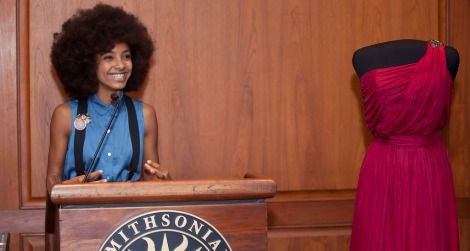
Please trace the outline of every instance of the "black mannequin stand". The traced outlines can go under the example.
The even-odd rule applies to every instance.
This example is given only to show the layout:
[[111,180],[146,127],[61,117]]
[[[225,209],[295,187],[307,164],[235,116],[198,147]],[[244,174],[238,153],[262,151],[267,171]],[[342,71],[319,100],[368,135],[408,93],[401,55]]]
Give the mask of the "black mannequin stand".
[[[354,68],[358,76],[360,77],[365,73],[372,70],[415,63],[421,59],[426,52],[428,41],[409,39],[403,39],[401,40],[395,40],[376,44],[361,48],[354,52],[353,59],[352,59]],[[453,79],[455,79],[459,65],[459,56],[458,51],[454,48],[446,45],[445,49],[446,53],[447,67]]]

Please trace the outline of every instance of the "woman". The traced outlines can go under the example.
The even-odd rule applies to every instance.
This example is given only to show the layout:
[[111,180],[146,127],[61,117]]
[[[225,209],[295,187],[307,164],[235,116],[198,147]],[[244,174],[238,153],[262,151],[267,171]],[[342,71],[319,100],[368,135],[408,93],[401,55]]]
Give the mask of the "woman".
[[46,212],[46,250],[58,248],[53,236],[54,230],[55,207],[48,197],[54,184],[69,184],[85,182],[96,182],[169,179],[168,172],[160,168],[158,163],[157,140],[157,121],[154,109],[150,106],[139,101],[133,100],[121,93],[138,89],[143,83],[149,68],[149,61],[154,50],[153,43],[144,25],[134,16],[116,7],[98,3],[94,8],[79,11],[63,24],[61,32],[54,35],[51,56],[52,63],[65,90],[72,99],[56,108],[51,119],[47,179],[48,196]]
[[[127,13],[120,8],[98,3],[94,8],[79,11],[63,24],[61,32],[54,34],[51,56],[52,63],[65,90],[73,99],[56,107],[52,117],[50,129],[50,146],[48,159],[47,186],[49,192],[53,185],[59,183],[101,182],[114,181],[167,179],[169,174],[159,167],[157,148],[157,121],[154,109],[149,105],[122,95],[122,92],[137,90],[142,84],[148,71],[150,58],[154,50],[153,43],[145,27],[134,15]],[[107,135],[100,144],[100,140],[106,130]],[[107,131],[108,123],[112,124]]]

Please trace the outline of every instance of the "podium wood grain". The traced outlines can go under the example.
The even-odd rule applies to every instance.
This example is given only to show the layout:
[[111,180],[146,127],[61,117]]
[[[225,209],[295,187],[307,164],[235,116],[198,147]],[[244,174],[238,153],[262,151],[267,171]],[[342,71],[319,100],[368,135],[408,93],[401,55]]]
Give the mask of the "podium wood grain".
[[267,222],[266,205],[263,201],[254,203],[226,204],[203,205],[160,206],[138,207],[89,208],[83,209],[61,209],[60,216],[60,224],[61,250],[98,250],[105,239],[109,235],[123,223],[128,219],[143,213],[159,210],[176,210],[181,211],[195,215],[205,220],[218,230],[225,238],[232,248],[232,250],[266,250],[267,246]]
[[59,238],[60,250],[98,250],[107,237],[126,222],[141,214],[162,210],[175,210],[191,214],[202,219],[216,228],[227,241],[233,250],[267,250],[267,206],[264,199],[274,196],[277,187],[274,181],[267,179],[243,179],[239,180],[200,180],[156,182],[126,182],[67,185],[56,185],[51,191],[51,200],[59,206],[57,218],[58,228],[56,234]]

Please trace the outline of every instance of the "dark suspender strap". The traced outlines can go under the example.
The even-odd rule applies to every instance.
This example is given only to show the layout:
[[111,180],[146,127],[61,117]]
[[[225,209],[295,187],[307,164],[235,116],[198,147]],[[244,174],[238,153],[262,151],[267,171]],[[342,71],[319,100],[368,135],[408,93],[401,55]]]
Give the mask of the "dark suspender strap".
[[139,131],[136,112],[133,102],[131,98],[125,95],[124,96],[124,101],[125,101],[128,113],[129,132],[130,134],[132,146],[133,151],[132,156],[131,164],[129,168],[129,171],[127,180],[130,180],[134,174],[137,169],[140,157],[140,148]]
[[[75,168],[77,175],[77,176],[85,174],[84,173],[83,152],[83,148],[85,137],[86,132],[86,128],[82,130],[79,130],[75,129],[74,146],[74,152]],[[78,100],[77,116],[79,114],[86,114],[87,112],[87,105],[88,103],[86,98],[82,98]]]
[[[139,131],[136,112],[132,99],[124,94],[124,99],[128,112],[129,133],[130,133],[132,148],[133,149],[131,163],[129,167],[128,180],[132,178],[134,174],[137,169],[140,157],[140,142]],[[75,129],[74,148],[75,168],[77,175],[84,175],[83,150],[84,142],[85,140],[86,128],[83,130],[79,130]],[[79,99],[78,102],[77,114],[87,114],[87,99]]]

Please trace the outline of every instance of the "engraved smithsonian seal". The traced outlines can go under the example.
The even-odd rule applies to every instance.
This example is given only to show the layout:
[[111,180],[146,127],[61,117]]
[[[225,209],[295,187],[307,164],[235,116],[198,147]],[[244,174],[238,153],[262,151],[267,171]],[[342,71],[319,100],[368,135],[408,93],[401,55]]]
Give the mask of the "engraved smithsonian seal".
[[185,212],[173,210],[159,210],[141,214],[128,220],[122,224],[112,233],[108,236],[98,251],[198,251],[232,251],[231,247],[219,231],[206,221],[194,215]]

